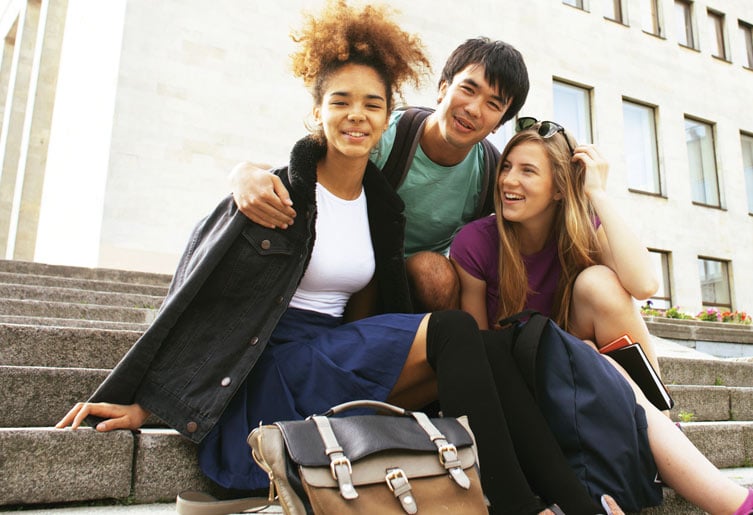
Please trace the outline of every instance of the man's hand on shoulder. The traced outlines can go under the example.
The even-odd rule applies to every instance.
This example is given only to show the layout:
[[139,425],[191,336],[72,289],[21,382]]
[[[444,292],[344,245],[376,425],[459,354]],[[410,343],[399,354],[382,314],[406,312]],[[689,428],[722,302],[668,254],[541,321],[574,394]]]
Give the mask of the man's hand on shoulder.
[[233,194],[233,198],[239,210],[252,221],[267,228],[280,228],[285,229],[292,224],[296,215],[288,192],[279,177],[268,172],[272,168],[268,165],[248,162],[241,162],[232,169],[229,176],[229,180]]

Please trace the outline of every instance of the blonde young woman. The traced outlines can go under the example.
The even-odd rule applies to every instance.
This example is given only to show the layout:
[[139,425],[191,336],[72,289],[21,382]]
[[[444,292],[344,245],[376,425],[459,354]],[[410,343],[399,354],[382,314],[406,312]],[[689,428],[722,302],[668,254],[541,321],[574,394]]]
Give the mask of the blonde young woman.
[[[657,283],[650,264],[648,252],[618,213],[606,190],[608,165],[594,145],[577,145],[563,127],[553,122],[526,117],[518,120],[518,132],[504,149],[499,165],[494,215],[468,224],[455,237],[450,254],[461,281],[461,308],[471,314],[482,329],[497,327],[495,322],[529,307],[549,316],[571,333],[600,347],[625,333],[640,343],[655,366],[657,362],[647,329],[632,299],[645,299],[655,292]],[[633,386],[638,403],[645,409],[650,447],[663,480],[689,500],[712,514],[748,514],[753,508],[753,493],[727,479],[697,450],[687,438]]]

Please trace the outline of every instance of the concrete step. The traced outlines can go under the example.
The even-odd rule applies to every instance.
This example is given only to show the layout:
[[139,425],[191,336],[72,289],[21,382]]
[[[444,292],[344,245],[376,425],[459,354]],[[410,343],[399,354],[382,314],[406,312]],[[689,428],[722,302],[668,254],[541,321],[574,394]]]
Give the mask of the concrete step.
[[0,324],[47,327],[70,328],[87,328],[100,329],[123,330],[143,332],[148,328],[149,324],[145,323],[125,322],[118,322],[102,320],[91,320],[60,318],[56,318],[40,316],[6,315],[0,315]]
[[753,420],[753,387],[700,386],[696,385],[670,385],[668,389],[676,404],[669,414],[674,421],[740,421]]
[[[87,400],[109,373],[108,369],[42,367],[0,366],[0,427],[38,427],[52,426],[60,420],[76,402]],[[151,416],[145,423],[146,427],[165,426],[157,417]]]
[[753,386],[753,362],[748,360],[730,359],[707,359],[672,357],[660,355],[658,359],[663,379],[666,385],[703,385],[726,386],[743,386],[748,387]]
[[0,283],[17,284],[58,287],[105,292],[113,292],[130,293],[159,296],[164,297],[167,293],[168,287],[164,285],[143,284],[135,283],[108,281],[64,277],[60,276],[27,274],[4,272],[0,272]]
[[[109,372],[109,368],[77,368],[61,367],[51,364],[44,366],[27,366],[15,364],[0,366],[0,391],[14,393],[7,399],[0,401],[0,427],[21,427],[54,425],[75,402],[86,400]],[[675,408],[670,413],[672,420],[686,422],[753,421],[753,387],[674,386],[669,389],[676,403]],[[127,348],[134,334],[127,332],[113,332],[113,336],[120,340],[123,348]],[[81,361],[87,360],[86,349],[73,340],[70,350],[72,354],[81,353]],[[115,356],[109,355],[110,360],[115,360]],[[29,406],[36,406],[30,411]],[[89,362],[90,367],[96,363]]]
[[0,283],[0,298],[26,300],[50,301],[73,304],[84,304],[119,307],[158,309],[162,303],[163,297],[154,295],[148,295],[137,293],[129,293],[87,290],[66,287],[44,286],[9,283]]
[[0,314],[5,315],[29,317],[42,317],[63,318],[77,320],[96,320],[135,323],[150,323],[154,318],[156,313],[155,309],[131,307],[120,307],[102,306],[87,304],[74,304],[62,302],[33,300],[23,300],[0,298]]
[[[5,451],[0,462],[0,504],[9,507],[20,505],[27,507],[42,503],[64,503],[102,499],[116,499],[137,505],[163,501],[172,502],[180,491],[188,489],[211,491],[212,487],[199,471],[196,456],[196,446],[172,430],[148,429],[135,433],[128,431],[118,431],[102,434],[85,427],[76,431],[45,428],[0,428],[0,447]],[[665,501],[662,506],[641,512],[650,515],[702,513],[680,498],[670,489],[665,488]],[[730,468],[723,471],[728,477],[747,487],[753,486],[753,468]],[[279,509],[271,509],[261,513],[279,513]]]
[[105,329],[96,328],[58,327],[31,325],[0,324],[0,365],[87,368],[113,368],[141,335],[143,331]]
[[25,261],[11,260],[0,260],[0,272],[19,274],[42,275],[102,281],[108,281],[139,284],[167,286],[170,282],[172,276],[168,274],[161,274],[144,272],[102,268],[91,268],[45,264]]
[[41,503],[60,503],[101,499],[119,499],[134,503],[149,503],[161,501],[174,501],[178,492],[187,489],[210,490],[211,486],[199,470],[196,456],[197,446],[174,431],[165,429],[144,429],[137,433],[126,431],[99,433],[89,428],[83,428],[76,431],[47,428],[0,428],[0,447],[3,451],[3,458],[0,463],[0,505],[31,505]]

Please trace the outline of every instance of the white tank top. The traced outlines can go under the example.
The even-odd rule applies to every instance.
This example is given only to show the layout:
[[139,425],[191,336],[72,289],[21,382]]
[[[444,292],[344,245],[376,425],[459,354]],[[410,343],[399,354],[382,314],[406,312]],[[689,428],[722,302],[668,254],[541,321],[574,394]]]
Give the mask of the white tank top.
[[367,212],[366,196],[363,190],[357,199],[350,201],[339,198],[317,183],[316,188],[317,204],[316,237],[310,262],[298,288],[290,302],[291,307],[323,313],[338,317],[342,316],[347,302],[351,295],[366,286],[372,278],[375,268],[375,259],[370,234]]

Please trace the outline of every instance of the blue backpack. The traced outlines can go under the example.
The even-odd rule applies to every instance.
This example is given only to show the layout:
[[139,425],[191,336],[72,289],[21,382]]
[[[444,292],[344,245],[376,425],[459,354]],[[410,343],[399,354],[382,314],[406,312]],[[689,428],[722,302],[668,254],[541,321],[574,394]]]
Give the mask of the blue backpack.
[[573,335],[566,332],[550,319],[538,313],[528,311],[499,322],[513,322],[530,315],[528,320],[514,327],[513,355],[570,465],[594,499],[598,501],[602,494],[612,495],[625,512],[637,512],[644,508],[662,504],[662,487],[657,478],[657,468],[649,447],[645,411],[637,403],[632,388],[617,370],[602,356]]

